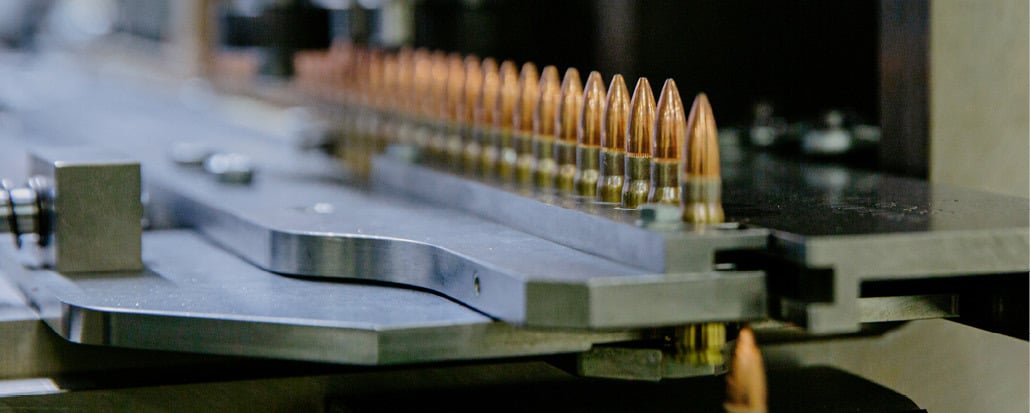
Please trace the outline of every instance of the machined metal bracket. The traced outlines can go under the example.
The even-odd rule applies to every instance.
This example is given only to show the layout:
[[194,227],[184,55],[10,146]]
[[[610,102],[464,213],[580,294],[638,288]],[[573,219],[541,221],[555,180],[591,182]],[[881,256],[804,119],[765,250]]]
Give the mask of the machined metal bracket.
[[62,272],[130,271],[142,269],[141,253],[142,211],[139,163],[109,152],[95,149],[78,147],[74,148],[40,148],[30,153],[30,179],[23,185],[16,186],[5,181],[0,187],[0,220],[6,221],[4,228],[12,233],[25,263],[31,266],[46,266]]

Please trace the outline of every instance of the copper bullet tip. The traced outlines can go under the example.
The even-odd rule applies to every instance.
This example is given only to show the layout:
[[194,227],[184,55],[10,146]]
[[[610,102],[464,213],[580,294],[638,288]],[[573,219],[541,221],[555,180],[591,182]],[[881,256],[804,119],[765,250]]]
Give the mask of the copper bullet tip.
[[518,102],[515,108],[514,123],[515,129],[521,132],[528,133],[532,132],[533,118],[535,110],[539,97],[539,77],[536,66],[532,62],[528,62],[523,65],[520,75],[519,82],[519,95]]
[[626,151],[628,155],[639,156],[650,156],[651,150],[651,140],[655,117],[655,110],[656,106],[650,84],[646,78],[640,78],[637,83],[631,100],[626,139]]
[[628,122],[630,102],[629,101],[629,93],[622,75],[616,73],[613,77],[608,89],[606,99],[606,103],[604,111],[604,125],[601,136],[601,146],[610,150],[620,151],[625,151],[625,140],[624,136]]
[[593,147],[600,147],[605,107],[606,93],[600,73],[596,71],[592,71],[589,75],[584,88],[582,108],[579,118],[577,133],[577,141],[580,146]]
[[513,129],[515,110],[519,96],[518,73],[515,63],[511,61],[504,61],[500,67],[500,89],[497,96],[496,111],[494,118],[495,125],[503,129]]
[[702,177],[713,177],[718,178],[720,174],[720,164],[718,146],[718,132],[713,112],[707,96],[703,93],[699,93],[693,102],[687,122],[687,140],[685,146],[685,153],[683,157],[685,176]]
[[686,117],[680,95],[673,79],[667,79],[661,92],[657,107],[657,118],[654,133],[652,157],[656,159],[671,160],[678,160],[681,156],[681,149],[686,137]]
[[749,327],[744,327],[739,334],[736,344],[729,374],[727,376],[727,396],[724,406],[727,412],[763,413],[767,411],[767,389],[766,378],[761,354],[757,346],[753,333]]
[[577,132],[580,114],[583,101],[583,86],[578,71],[574,68],[569,68],[566,72],[562,82],[560,91],[561,97],[559,106],[557,112],[557,123],[556,125],[557,137],[560,140],[573,143],[577,141]]
[[547,66],[542,71],[539,84],[539,96],[533,117],[532,128],[535,137],[548,137],[553,138],[555,134],[556,118],[558,108],[561,98],[561,88],[557,68],[554,66]]

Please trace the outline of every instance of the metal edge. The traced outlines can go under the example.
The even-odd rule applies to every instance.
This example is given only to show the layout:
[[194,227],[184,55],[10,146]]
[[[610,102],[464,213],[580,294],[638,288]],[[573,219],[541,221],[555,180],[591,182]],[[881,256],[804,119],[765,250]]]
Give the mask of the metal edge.
[[904,233],[807,237],[774,231],[771,246],[786,257],[809,268],[832,270],[832,302],[810,302],[780,297],[781,317],[805,325],[809,332],[817,334],[845,333],[857,331],[861,322],[860,287],[863,281],[948,277],[976,274],[998,274],[1030,271],[1030,230],[1023,228],[1002,228],[1004,229],[942,231],[931,233]]
[[[718,249],[765,249],[768,231],[760,228],[750,228],[728,231],[712,231],[708,228],[676,223],[668,229],[642,228],[636,225],[637,213],[591,202],[583,202],[571,197],[534,194],[520,194],[472,179],[434,170],[387,154],[373,158],[372,187],[384,192],[401,192],[448,207],[459,209],[572,248],[628,265],[659,273],[708,271],[712,269],[714,252]],[[573,229],[555,232],[555,228]],[[685,251],[690,253],[686,259],[681,253]]]
[[[653,326],[655,314],[647,310],[676,312],[664,316],[663,323],[670,324],[709,320],[713,307],[726,306],[725,302],[692,308],[706,313],[698,319],[698,313],[679,311],[678,303],[700,291],[736,291],[750,297],[756,288],[764,288],[764,276],[752,277],[746,282],[721,278],[689,288],[677,288],[668,277],[629,276],[611,277],[614,283],[619,279],[631,280],[618,287],[525,280],[517,274],[510,274],[474,259],[431,244],[409,240],[349,234],[332,235],[321,233],[314,234],[277,229],[253,222],[217,207],[196,201],[172,191],[162,191],[151,185],[152,196],[172,197],[165,202],[174,202],[176,210],[190,221],[185,223],[223,247],[262,269],[282,274],[336,278],[350,278],[389,282],[420,287],[438,292],[503,321],[531,327],[593,329]],[[601,290],[618,288],[618,296],[651,296],[654,300],[640,300],[632,304],[635,310],[621,313],[609,311],[599,305],[600,297],[615,295]],[[755,319],[757,310],[718,312],[729,321],[736,315]],[[341,263],[345,265],[324,267],[296,267],[295,263]],[[728,302],[740,301],[740,297],[733,294],[719,294]],[[303,256],[303,260],[285,258],[285,256]],[[738,302],[736,308],[746,307],[746,303]],[[592,281],[604,284],[599,278]],[[582,288],[584,293],[574,292]]]

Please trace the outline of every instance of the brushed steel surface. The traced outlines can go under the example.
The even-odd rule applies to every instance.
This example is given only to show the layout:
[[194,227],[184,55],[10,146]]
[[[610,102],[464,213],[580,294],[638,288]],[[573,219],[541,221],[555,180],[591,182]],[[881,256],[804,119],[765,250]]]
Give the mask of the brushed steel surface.
[[[226,124],[220,119],[186,110],[165,98],[122,86],[104,88],[99,80],[97,94],[85,103],[75,100],[52,106],[45,112],[20,114],[35,143],[77,142],[116,148],[141,160],[149,200],[148,217],[153,227],[190,227],[261,268],[278,273],[320,277],[369,279],[417,286],[437,291],[498,319],[517,324],[540,327],[595,328],[648,327],[717,320],[745,320],[765,317],[764,276],[759,272],[712,271],[712,247],[691,247],[689,241],[678,245],[635,245],[637,253],[657,248],[679,260],[702,260],[704,271],[658,272],[606,259],[456,210],[427,206],[423,201],[389,191],[368,191],[342,184],[338,167],[318,154],[296,152],[286,143]],[[251,157],[258,172],[249,186],[226,185],[194,168],[183,167],[170,160],[167,151],[185,136]],[[748,242],[764,244],[764,237],[752,235]],[[14,140],[8,147],[14,150],[25,143]],[[66,120],[58,124],[47,121],[55,116]],[[632,225],[618,224],[633,231]]]
[[829,286],[830,302],[810,302],[790,297],[777,297],[782,311],[774,315],[806,325],[811,333],[857,332],[861,316],[858,299],[863,281],[899,280],[986,274],[1024,273],[1030,270],[1030,200],[848,168],[843,166],[800,160],[787,161],[766,153],[739,152],[724,167],[724,202],[728,219],[771,229],[770,253],[806,268],[825,271],[800,288],[823,289]]
[[769,231],[761,228],[749,228],[698,226],[681,223],[658,226],[641,225],[639,210],[628,210],[582,197],[549,195],[544,193],[527,194],[513,187],[478,181],[436,170],[385,154],[374,159],[373,187],[378,191],[404,194],[413,199],[430,201],[437,205],[468,212],[548,240],[621,263],[659,273],[710,271],[713,267],[715,253],[720,250],[764,249]]
[[[638,263],[655,263],[656,245],[643,242],[632,261],[607,252],[588,251],[590,234],[555,225],[550,243],[512,218],[483,220],[461,212],[427,204],[424,194],[398,194],[395,189],[366,192],[337,185],[345,174],[316,156],[291,153],[284,140],[253,129],[230,125],[218,111],[197,112],[184,108],[165,91],[127,85],[124,79],[97,76],[83,94],[53,102],[43,111],[17,113],[24,131],[43,142],[74,141],[113,146],[142,158],[157,200],[163,191],[174,195],[162,215],[158,213],[152,223],[172,225],[187,224],[260,266],[279,271],[304,274],[347,268],[346,262],[383,262],[387,269],[419,259],[429,263],[433,253],[484,260],[439,261],[403,277],[386,276],[380,279],[430,287],[503,319],[535,325],[620,326],[629,321],[602,314],[590,303],[588,315],[559,306],[518,314],[527,293],[476,272],[487,262],[508,268],[557,270],[547,262],[530,264],[537,253],[576,267],[590,278],[563,273],[536,278],[556,302],[600,303],[595,286],[630,280],[643,283],[634,302],[644,307],[638,317],[656,320],[654,314],[683,314],[683,307],[664,307],[652,301],[656,296],[680,304],[686,298],[711,295],[688,286],[655,292],[673,279],[646,281],[657,273],[681,267],[667,261],[651,269]],[[772,255],[820,273],[797,284],[797,290],[822,290],[834,299],[826,302],[808,302],[789,296],[772,297],[783,311],[775,316],[806,324],[812,332],[827,333],[857,330],[861,317],[857,300],[862,281],[1028,272],[1027,200],[953,188],[815,162],[723,148],[723,200],[728,220],[770,230]],[[261,172],[251,188],[228,188],[187,170],[175,169],[159,149],[184,138],[218,143],[222,148],[250,155]],[[737,285],[730,314],[751,314],[765,302],[749,286]],[[574,224],[571,228],[588,228],[595,217],[559,206],[539,220],[565,221],[561,215],[587,216],[587,225]],[[694,256],[696,248],[666,250],[666,258],[709,263]],[[354,213],[356,221],[347,222],[297,211],[322,211],[327,203],[337,216]],[[393,261],[372,256],[372,251],[390,251],[373,245],[386,241],[398,247]],[[749,276],[720,278],[728,274],[703,271],[692,276],[741,281]],[[616,228],[631,227],[617,218],[601,221]],[[488,247],[478,243],[471,233],[491,239]],[[505,297],[490,296],[490,286],[499,286]],[[519,252],[505,257],[489,247]],[[405,234],[379,230],[392,224]],[[347,243],[326,234],[349,234]],[[351,255],[345,260],[329,259],[344,251]],[[434,277],[440,269],[458,277]],[[475,297],[497,307],[488,310]],[[385,225],[379,219],[404,219]],[[479,275],[480,295],[474,296]],[[309,268],[296,263],[317,262]],[[415,242],[393,243],[402,238]]]
[[144,237],[144,258],[148,270],[137,272],[61,274],[46,270],[26,270],[13,260],[14,247],[8,239],[0,243],[0,271],[12,280],[26,296],[28,302],[59,335],[77,343],[225,355],[240,355],[369,365],[491,358],[585,351],[595,343],[639,339],[640,333],[629,331],[596,332],[523,329],[498,321],[445,298],[422,291],[379,285],[317,281],[278,276],[261,270],[213,246],[188,230],[148,231]]

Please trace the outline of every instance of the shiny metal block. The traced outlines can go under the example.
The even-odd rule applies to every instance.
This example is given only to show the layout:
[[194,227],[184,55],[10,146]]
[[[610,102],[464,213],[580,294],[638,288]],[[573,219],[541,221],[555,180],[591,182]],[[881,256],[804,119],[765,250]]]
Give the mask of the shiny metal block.
[[44,244],[43,259],[45,264],[60,272],[124,271],[142,269],[141,252],[142,213],[140,167],[139,163],[108,151],[84,147],[69,148],[49,147],[32,151],[30,164],[31,174],[45,179],[49,190],[43,193],[43,203],[50,203],[47,208],[49,228],[41,228],[42,236],[50,240]]

